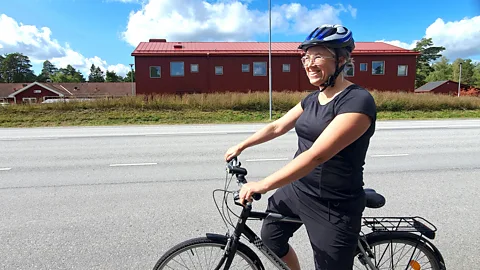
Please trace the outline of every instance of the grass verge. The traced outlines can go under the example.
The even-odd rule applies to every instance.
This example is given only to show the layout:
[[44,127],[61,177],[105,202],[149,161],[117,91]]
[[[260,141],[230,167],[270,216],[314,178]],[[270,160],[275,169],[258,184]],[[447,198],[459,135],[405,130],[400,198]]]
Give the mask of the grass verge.
[[[176,111],[170,110],[156,111],[158,110],[105,110],[85,109],[81,110],[58,112],[47,111],[35,112],[24,112],[12,114],[0,114],[0,127],[33,127],[74,126],[120,125],[128,125],[169,124],[197,124],[218,123],[269,122],[269,111],[243,111],[225,110],[211,111],[189,110]],[[442,110],[440,111],[412,111],[392,112],[386,111],[378,113],[378,120],[407,119],[431,119],[454,118],[480,118],[480,110]],[[286,112],[273,111],[272,118],[276,119]]]
[[[269,111],[268,92],[257,92],[255,93],[230,93],[194,94],[181,96],[169,95],[127,97],[114,99],[102,99],[86,102],[64,102],[48,104],[19,105],[0,107],[0,127],[74,126],[99,125],[158,124],[191,124],[220,123],[267,122],[269,118]],[[399,93],[372,91],[377,105],[379,120],[402,119],[431,119],[454,118],[480,118],[480,97],[453,97],[444,95]],[[308,92],[281,92],[273,94],[273,113],[272,118],[276,119],[300,101]]]

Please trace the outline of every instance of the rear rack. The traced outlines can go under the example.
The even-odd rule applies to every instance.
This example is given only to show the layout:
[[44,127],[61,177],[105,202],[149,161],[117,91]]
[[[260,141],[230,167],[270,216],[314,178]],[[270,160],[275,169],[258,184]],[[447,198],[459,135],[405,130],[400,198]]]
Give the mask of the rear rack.
[[374,231],[402,232],[417,232],[422,234],[431,239],[435,239],[435,233],[437,229],[434,225],[422,217],[415,216],[413,217],[363,217],[363,221],[364,225]]

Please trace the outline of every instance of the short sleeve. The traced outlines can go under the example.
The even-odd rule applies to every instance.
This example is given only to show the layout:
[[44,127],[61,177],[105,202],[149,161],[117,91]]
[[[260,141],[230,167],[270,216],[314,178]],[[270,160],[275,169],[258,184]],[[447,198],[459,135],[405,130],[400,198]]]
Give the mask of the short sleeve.
[[311,102],[312,98],[314,98],[316,95],[318,91],[314,91],[310,93],[302,99],[300,103],[301,103],[301,105],[302,109],[306,109],[304,108]]
[[375,101],[373,97],[366,89],[360,88],[351,89],[351,90],[340,99],[338,101],[335,107],[335,113],[336,115],[344,113],[348,113],[353,112],[366,114],[374,121],[376,120],[377,112]]

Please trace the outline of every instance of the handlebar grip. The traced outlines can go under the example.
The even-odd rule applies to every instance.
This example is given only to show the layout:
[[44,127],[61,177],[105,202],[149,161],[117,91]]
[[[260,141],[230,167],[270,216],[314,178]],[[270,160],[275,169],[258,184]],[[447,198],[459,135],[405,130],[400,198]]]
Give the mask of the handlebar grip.
[[259,193],[254,193],[252,196],[253,199],[258,201],[259,200],[261,199],[261,194]]

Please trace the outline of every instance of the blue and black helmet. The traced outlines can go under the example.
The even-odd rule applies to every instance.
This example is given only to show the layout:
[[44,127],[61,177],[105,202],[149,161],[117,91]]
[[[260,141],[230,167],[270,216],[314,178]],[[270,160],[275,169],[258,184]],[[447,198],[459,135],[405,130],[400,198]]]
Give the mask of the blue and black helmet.
[[336,24],[335,25],[329,24],[325,24],[316,28],[306,37],[305,41],[300,44],[298,48],[305,51],[309,48],[315,46],[322,45],[329,48],[338,49],[342,48],[346,49],[351,53],[355,47],[355,43],[353,37],[352,32],[344,26]]

